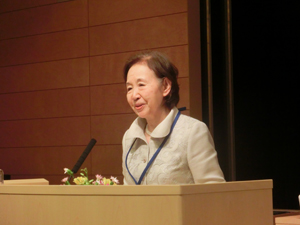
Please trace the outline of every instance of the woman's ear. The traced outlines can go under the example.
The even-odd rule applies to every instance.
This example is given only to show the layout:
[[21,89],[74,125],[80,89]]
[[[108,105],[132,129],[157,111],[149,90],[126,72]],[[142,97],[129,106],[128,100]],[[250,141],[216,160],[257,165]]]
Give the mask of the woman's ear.
[[163,88],[163,95],[164,97],[168,95],[170,93],[172,85],[172,82],[166,77],[164,77],[162,82]]

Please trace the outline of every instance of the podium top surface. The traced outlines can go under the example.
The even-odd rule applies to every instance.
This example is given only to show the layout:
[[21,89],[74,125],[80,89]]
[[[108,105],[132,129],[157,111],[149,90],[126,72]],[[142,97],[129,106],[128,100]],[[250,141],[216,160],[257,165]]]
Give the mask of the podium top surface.
[[252,181],[242,181],[219,183],[202,184],[180,185],[149,185],[145,186],[127,185],[105,186],[100,185],[96,186],[92,185],[91,186],[75,185],[0,185],[0,194],[8,194],[49,195],[93,195],[129,195],[133,196],[142,195],[183,195],[207,193],[225,192],[229,192],[249,190],[269,189],[273,189],[273,184],[272,180],[254,180]]
[[6,180],[4,181],[4,185],[49,185],[49,181],[45,180],[47,179],[41,178],[36,178],[34,179],[22,179],[10,180]]

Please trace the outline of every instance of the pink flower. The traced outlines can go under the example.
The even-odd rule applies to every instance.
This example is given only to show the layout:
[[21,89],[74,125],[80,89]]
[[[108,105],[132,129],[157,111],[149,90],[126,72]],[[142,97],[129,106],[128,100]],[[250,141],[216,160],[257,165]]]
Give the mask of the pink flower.
[[100,180],[97,180],[92,183],[95,184],[97,183],[98,185],[102,184],[100,182]]
[[66,177],[62,179],[62,182],[65,183],[68,179],[68,177]]
[[117,178],[112,176],[110,178],[114,183],[118,184],[119,182]]
[[103,177],[101,175],[97,174],[96,177],[97,180],[101,180]]

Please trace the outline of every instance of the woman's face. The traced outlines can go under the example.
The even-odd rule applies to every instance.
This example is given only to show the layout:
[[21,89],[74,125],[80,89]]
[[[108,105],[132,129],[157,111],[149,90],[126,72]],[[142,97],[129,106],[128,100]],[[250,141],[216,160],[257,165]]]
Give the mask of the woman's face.
[[154,72],[149,68],[145,62],[141,62],[133,65],[129,70],[127,76],[126,89],[127,87],[127,100],[129,104],[133,110],[139,117],[144,118],[149,122],[151,120],[157,120],[166,110],[166,106],[164,106],[164,97],[169,93],[171,85],[169,84],[168,79],[161,79],[157,78]]

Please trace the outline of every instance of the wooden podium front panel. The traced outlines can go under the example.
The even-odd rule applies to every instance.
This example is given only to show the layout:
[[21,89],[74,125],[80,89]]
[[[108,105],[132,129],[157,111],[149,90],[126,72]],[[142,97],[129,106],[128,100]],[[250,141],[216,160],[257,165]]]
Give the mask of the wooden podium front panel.
[[50,195],[16,195],[12,196],[0,196],[1,201],[0,210],[1,220],[4,224],[23,225],[21,224],[39,225],[82,224],[101,224],[144,225],[157,225],[162,224],[177,225],[181,225],[180,200],[180,196],[94,196]]
[[246,193],[242,191],[224,192],[220,193],[198,194],[186,196],[183,197],[183,205],[182,209],[184,210],[183,217],[184,224],[200,224],[207,225],[205,224],[214,225],[226,224],[237,225],[245,224],[258,225],[273,225],[272,202],[272,193],[266,190],[256,190],[254,191],[249,191]]
[[26,224],[38,225],[82,224],[94,224],[105,223],[129,225],[198,225],[273,225],[272,192],[272,181],[247,181],[245,182],[232,182],[213,184],[191,185],[139,186],[75,186],[50,185],[40,186],[36,185],[30,186],[16,186],[4,185],[0,186],[0,217],[3,224],[19,225]]

